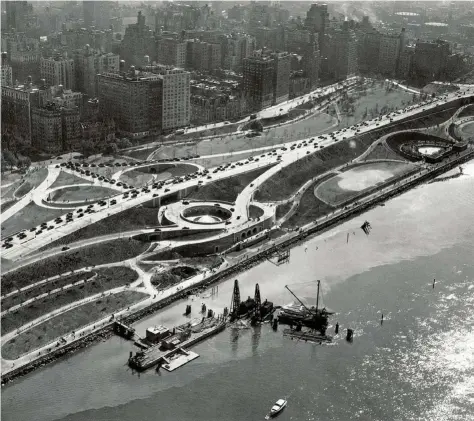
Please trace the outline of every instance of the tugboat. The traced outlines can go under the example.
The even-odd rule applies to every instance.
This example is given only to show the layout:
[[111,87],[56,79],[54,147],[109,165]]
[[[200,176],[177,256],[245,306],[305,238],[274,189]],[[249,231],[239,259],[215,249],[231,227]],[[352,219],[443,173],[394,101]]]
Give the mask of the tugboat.
[[285,408],[287,404],[287,400],[283,399],[279,399],[272,407],[270,411],[266,416],[265,419],[267,420],[276,416]]

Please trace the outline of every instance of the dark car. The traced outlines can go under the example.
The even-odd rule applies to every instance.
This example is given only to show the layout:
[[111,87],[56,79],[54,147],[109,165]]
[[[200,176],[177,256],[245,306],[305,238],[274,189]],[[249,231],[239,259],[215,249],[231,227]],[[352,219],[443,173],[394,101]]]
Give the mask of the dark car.
[[63,248],[60,250],[65,251],[69,250],[69,247],[67,246],[63,246],[65,247],[61,247]]

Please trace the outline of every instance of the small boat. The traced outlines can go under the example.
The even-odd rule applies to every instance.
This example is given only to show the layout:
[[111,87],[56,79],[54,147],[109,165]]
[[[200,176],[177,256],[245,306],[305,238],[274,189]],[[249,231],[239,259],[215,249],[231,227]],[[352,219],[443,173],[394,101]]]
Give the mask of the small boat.
[[267,420],[276,416],[285,408],[287,404],[287,400],[283,399],[279,399],[272,407],[270,411],[265,418]]

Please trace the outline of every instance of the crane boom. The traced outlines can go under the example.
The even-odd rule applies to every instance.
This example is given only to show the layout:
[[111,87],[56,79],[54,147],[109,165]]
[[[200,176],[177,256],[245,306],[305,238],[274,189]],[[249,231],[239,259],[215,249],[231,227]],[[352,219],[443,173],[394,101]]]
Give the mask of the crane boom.
[[284,287],[297,299],[299,303],[301,303],[302,306],[311,313],[314,314],[314,312],[307,307],[297,296],[293,293],[287,285]]

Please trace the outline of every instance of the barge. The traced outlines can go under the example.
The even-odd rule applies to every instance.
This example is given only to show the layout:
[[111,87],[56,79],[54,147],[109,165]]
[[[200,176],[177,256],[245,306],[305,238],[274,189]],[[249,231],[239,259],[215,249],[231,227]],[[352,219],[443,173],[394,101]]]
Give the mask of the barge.
[[143,351],[139,351],[130,357],[128,362],[130,367],[139,371],[143,371],[156,365],[163,365],[165,369],[174,369],[183,364],[172,364],[179,354],[185,357],[183,361],[187,362],[192,359],[197,358],[197,354],[188,352],[187,349],[209,337],[218,333],[224,330],[227,324],[226,319],[211,317],[203,320],[193,325],[191,322],[173,329],[173,333],[164,337],[156,344]]

